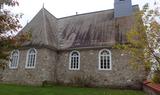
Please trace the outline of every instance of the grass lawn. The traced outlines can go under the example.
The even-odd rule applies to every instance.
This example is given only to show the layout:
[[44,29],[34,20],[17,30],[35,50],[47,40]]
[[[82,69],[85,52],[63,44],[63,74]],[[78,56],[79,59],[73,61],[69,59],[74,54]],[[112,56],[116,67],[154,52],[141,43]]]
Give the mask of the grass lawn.
[[145,95],[145,93],[141,91],[131,90],[117,90],[102,88],[82,88],[70,87],[58,86],[46,87],[42,87],[26,86],[22,86],[12,85],[0,84],[0,95]]

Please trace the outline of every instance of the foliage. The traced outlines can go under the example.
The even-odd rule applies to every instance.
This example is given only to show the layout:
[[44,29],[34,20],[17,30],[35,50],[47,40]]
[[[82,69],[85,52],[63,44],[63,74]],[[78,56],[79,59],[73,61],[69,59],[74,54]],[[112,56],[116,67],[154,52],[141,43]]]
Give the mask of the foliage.
[[9,85],[4,85],[0,84],[0,93],[1,91],[0,95],[147,95],[144,92],[135,90],[122,90],[114,89],[98,88],[80,88],[65,86],[60,86],[44,87],[29,86],[25,86]]
[[[117,45],[115,46],[125,51],[131,55],[131,58],[130,63],[134,64],[135,65],[140,64],[144,64],[148,72],[153,65],[153,64],[158,63],[160,66],[160,43],[159,45],[160,39],[160,25],[158,21],[157,22],[157,17],[159,20],[160,14],[160,9],[159,11],[160,6],[159,5],[160,1],[158,0],[154,2],[154,7],[152,8],[149,7],[149,4],[146,4],[144,5],[142,10],[135,14],[134,24],[131,30],[132,31],[127,32],[126,37],[127,35],[128,44],[122,45]],[[160,69],[157,65],[154,69],[156,70],[160,70]]]
[[97,82],[96,81],[95,78],[91,75],[87,75],[83,74],[81,75],[72,77],[74,78],[72,79],[71,80],[72,84],[77,86],[84,87],[93,87],[93,83]]
[[[141,17],[142,17],[142,12],[137,12],[135,15],[134,24],[129,32],[126,33],[126,35],[128,43],[124,44],[119,44],[115,45],[115,49],[116,48],[123,50],[125,52],[130,54],[131,58],[130,60],[129,60],[132,65],[136,66],[138,66],[134,64],[144,64],[142,63],[146,64],[146,67],[147,69],[151,67],[150,66],[149,61],[148,61],[145,59],[150,58],[150,56],[148,57],[149,54],[146,54],[144,57],[144,51],[148,43],[146,34],[145,30],[146,31],[145,27],[143,25]],[[151,59],[147,59],[149,60]]]
[[0,3],[0,67],[4,67],[6,65],[7,61],[9,58],[10,50],[11,50],[20,46],[20,45],[23,41],[28,39],[28,36],[25,36],[28,34],[22,34],[21,36],[17,37],[15,37],[15,33],[16,35],[18,31],[21,27],[20,22],[19,24],[19,20],[22,16],[22,14],[14,14],[10,11],[4,8],[3,6],[13,7],[19,5],[19,3],[15,0],[1,0]]
[[153,75],[152,82],[155,83],[159,83],[160,85],[160,70],[156,71],[155,72]]

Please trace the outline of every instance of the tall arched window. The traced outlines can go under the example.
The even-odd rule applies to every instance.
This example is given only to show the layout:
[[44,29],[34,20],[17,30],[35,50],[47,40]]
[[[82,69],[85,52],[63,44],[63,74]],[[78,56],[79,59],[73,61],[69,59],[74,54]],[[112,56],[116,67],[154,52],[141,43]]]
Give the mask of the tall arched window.
[[99,70],[111,70],[112,69],[111,58],[111,54],[110,50],[104,49],[100,51],[99,54]]
[[15,51],[12,51],[11,55],[10,66],[9,64],[10,68],[17,68],[18,67],[19,57],[19,51],[17,50],[13,50]]
[[80,53],[77,51],[73,51],[70,53],[70,57],[69,68],[71,70],[79,70],[80,68]]
[[35,68],[36,60],[37,53],[36,49],[32,48],[28,50],[27,55],[26,68]]

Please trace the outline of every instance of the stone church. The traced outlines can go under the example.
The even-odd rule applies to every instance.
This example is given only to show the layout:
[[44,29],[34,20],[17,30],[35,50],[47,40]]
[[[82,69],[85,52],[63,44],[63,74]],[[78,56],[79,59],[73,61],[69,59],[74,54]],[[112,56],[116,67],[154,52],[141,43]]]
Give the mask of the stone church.
[[8,67],[4,71],[2,81],[6,83],[31,84],[29,85],[41,85],[44,81],[57,82],[67,84],[75,82],[79,79],[79,80],[84,81],[88,80],[91,84],[95,86],[112,87],[126,87],[139,88],[141,87],[141,83],[145,78],[146,76],[144,68],[138,69],[134,69],[132,65],[129,62],[129,54],[124,53],[117,49],[112,47],[117,43],[123,44],[127,43],[126,36],[125,34],[130,30],[134,22],[134,16],[135,12],[139,11],[138,5],[132,6],[131,0],[114,0],[114,9],[105,10],[87,13],[82,14],[78,14],[61,18],[57,18],[54,16],[43,7],[30,22],[22,29],[18,35],[22,33],[29,32],[32,34],[31,41],[25,41],[22,48],[11,51],[11,61]]

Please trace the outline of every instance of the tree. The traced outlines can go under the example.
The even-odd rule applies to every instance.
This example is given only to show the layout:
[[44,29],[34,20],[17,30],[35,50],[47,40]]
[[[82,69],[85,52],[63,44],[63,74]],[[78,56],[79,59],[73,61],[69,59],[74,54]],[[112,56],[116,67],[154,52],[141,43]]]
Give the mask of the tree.
[[1,0],[0,3],[0,67],[5,67],[7,64],[9,59],[10,51],[15,48],[19,47],[21,43],[25,40],[26,40],[27,36],[26,35],[28,34],[24,34],[20,36],[16,37],[15,34],[17,34],[19,29],[21,28],[21,26],[19,20],[22,16],[21,14],[15,14],[10,11],[11,10],[4,9],[3,5],[4,6],[12,7],[17,6],[20,4],[15,0]]
[[127,51],[131,56],[130,64],[131,63],[135,65],[133,66],[139,66],[136,64],[144,64],[146,68],[146,70],[150,70],[152,68],[156,71],[154,72],[158,72],[158,75],[155,76],[158,77],[159,75],[159,81],[160,79],[160,25],[157,19],[160,19],[160,9],[159,11],[160,5],[159,7],[160,0],[156,0],[152,9],[149,6],[149,4],[146,4],[144,5],[142,10],[135,14],[135,21],[133,26],[131,30],[132,31],[127,32],[126,37],[127,35],[128,44],[122,45],[116,45],[117,48],[122,49],[125,51]]

